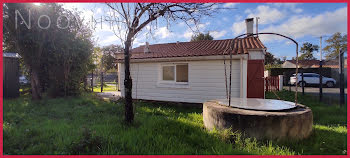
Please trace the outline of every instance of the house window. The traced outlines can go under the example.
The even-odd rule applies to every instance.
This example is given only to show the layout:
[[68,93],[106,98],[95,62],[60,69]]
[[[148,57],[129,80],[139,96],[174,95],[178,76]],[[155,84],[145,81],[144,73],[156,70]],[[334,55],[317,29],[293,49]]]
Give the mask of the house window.
[[175,71],[175,66],[163,66],[163,80],[166,81],[173,81],[175,77],[174,73]]
[[188,82],[188,64],[171,64],[173,65],[168,65],[162,66],[162,80],[165,81],[170,81],[183,83],[184,82]]
[[187,64],[185,65],[176,65],[176,82],[188,82],[188,66]]

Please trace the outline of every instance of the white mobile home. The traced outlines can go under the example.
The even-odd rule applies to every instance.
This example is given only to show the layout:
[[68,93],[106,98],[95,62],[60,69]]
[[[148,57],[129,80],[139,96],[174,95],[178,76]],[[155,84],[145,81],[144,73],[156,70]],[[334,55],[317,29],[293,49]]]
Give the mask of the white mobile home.
[[[231,87],[232,93],[232,97],[253,98],[264,98],[264,82],[263,78],[264,66],[264,56],[266,48],[261,42],[258,37],[252,36],[238,39],[235,43],[233,49],[230,49],[233,43],[233,39],[191,42],[183,42],[149,45],[147,44],[131,50],[130,67],[131,76],[133,81],[132,92],[133,99],[136,99],[197,103],[202,103],[208,100],[226,98],[227,93],[226,82],[228,86],[229,75],[230,57],[229,52],[232,51],[232,83]],[[118,55],[118,78],[122,96],[124,96],[124,71],[123,54]]]

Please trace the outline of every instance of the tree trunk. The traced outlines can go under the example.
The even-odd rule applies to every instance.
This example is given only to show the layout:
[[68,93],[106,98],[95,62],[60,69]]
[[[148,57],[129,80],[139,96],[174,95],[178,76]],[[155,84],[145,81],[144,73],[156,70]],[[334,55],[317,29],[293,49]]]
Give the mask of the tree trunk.
[[84,75],[83,80],[84,87],[84,91],[88,92],[86,91],[88,91],[87,86],[87,77],[88,76]]
[[117,91],[121,90],[119,88],[119,76],[118,75],[119,75],[118,71],[120,70],[118,69],[117,68],[118,72],[117,70],[117,75],[116,74],[117,77],[115,81],[116,81],[116,91]]
[[132,101],[132,80],[130,74],[130,64],[129,49],[131,45],[131,40],[127,40],[125,43],[124,55],[125,73],[124,85],[125,99],[125,121],[128,123],[132,123],[134,118],[133,106]]
[[92,70],[92,72],[91,77],[92,75],[91,80],[91,90],[93,93],[93,89],[94,83],[93,85],[94,79],[94,70]]
[[104,81],[103,75],[103,71],[101,71],[101,92],[103,92],[103,86],[104,82],[103,79]]
[[32,98],[34,100],[40,100],[42,97],[40,85],[39,74],[37,70],[33,70],[32,68],[31,73],[31,82]]

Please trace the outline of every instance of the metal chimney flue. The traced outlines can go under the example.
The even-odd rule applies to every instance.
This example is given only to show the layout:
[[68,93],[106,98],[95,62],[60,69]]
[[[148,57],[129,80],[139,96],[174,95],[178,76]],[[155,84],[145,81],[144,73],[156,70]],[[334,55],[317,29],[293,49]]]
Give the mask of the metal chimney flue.
[[254,22],[254,18],[247,18],[249,19],[245,19],[247,32],[248,36],[250,34],[253,34],[253,28]]
[[144,53],[149,53],[150,51],[149,47],[149,43],[147,41],[146,44],[144,48]]

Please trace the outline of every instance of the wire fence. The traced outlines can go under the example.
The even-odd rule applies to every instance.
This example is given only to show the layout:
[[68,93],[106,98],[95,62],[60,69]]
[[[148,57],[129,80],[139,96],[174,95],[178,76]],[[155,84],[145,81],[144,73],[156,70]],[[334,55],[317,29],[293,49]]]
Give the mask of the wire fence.
[[87,77],[87,83],[88,89],[89,89],[94,92],[103,92],[114,91],[118,91],[120,90],[119,86],[117,73],[105,73],[96,72],[89,74]]
[[[341,55],[336,56],[330,59],[322,60],[323,61],[315,60],[310,60],[305,62],[301,62],[298,75],[295,74],[295,68],[272,68],[265,73],[270,77],[265,79],[266,86],[265,91],[275,91],[276,85],[277,80],[272,78],[277,78],[278,75],[283,75],[283,85],[287,90],[291,91],[295,91],[301,92],[302,96],[306,93],[311,94],[315,97],[318,97],[320,101],[329,103],[330,104],[337,104],[344,105],[346,102],[346,98],[347,94],[345,92],[347,85],[347,59],[344,57],[346,53],[341,53]],[[299,75],[297,83],[291,83],[291,78],[295,77]],[[299,88],[296,90],[294,84],[299,84]]]

